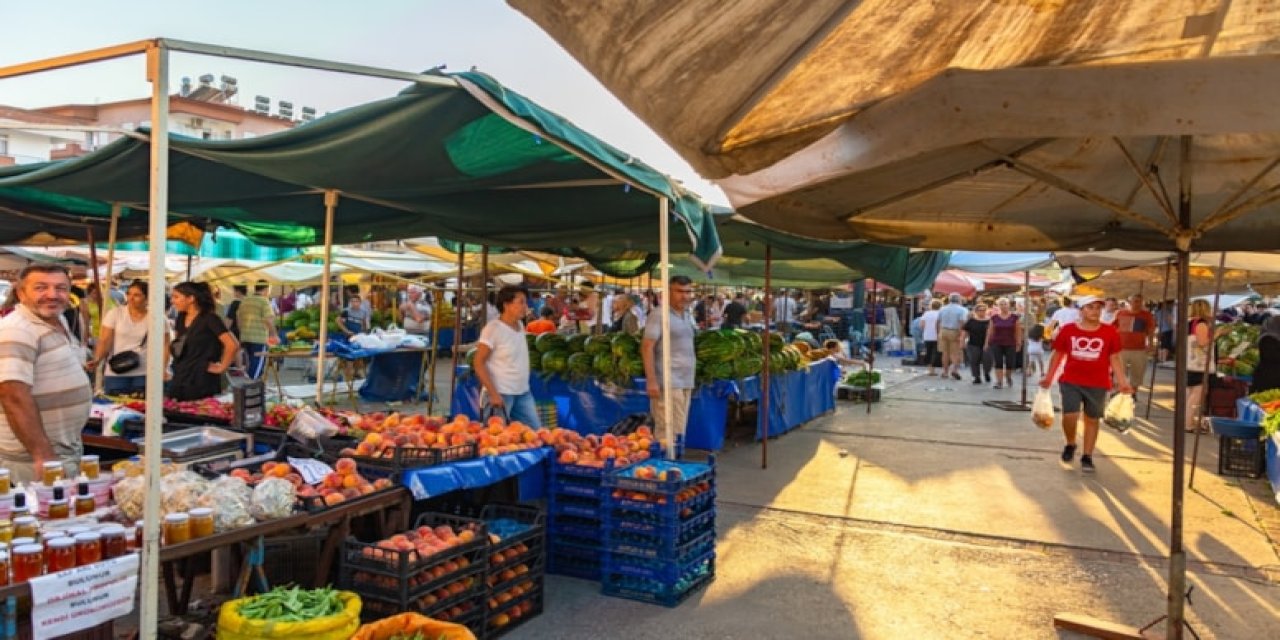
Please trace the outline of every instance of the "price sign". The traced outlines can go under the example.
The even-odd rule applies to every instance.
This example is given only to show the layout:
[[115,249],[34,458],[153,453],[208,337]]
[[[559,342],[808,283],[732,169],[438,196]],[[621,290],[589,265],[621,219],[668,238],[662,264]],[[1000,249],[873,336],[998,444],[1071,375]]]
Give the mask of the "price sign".
[[333,471],[328,465],[318,460],[306,458],[298,458],[288,457],[287,462],[298,471],[305,483],[310,484],[316,484],[320,482],[329,474]]
[[64,636],[126,615],[133,611],[138,580],[139,555],[133,554],[30,579],[32,601],[31,616],[32,637],[36,640]]

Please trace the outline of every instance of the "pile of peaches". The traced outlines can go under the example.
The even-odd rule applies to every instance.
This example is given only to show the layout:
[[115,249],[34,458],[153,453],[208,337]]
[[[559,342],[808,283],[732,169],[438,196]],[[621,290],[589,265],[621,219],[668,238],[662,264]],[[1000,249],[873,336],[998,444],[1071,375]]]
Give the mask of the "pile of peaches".
[[[456,529],[448,525],[440,525],[435,527],[422,526],[380,541],[373,545],[364,547],[361,553],[364,558],[384,563],[394,568],[399,566],[401,557],[406,558],[408,563],[413,564],[429,559],[430,557],[475,540],[477,536],[476,524]],[[433,580],[464,567],[458,566],[457,559],[451,559],[424,570]]]
[[558,463],[595,467],[604,467],[607,460],[613,459],[614,468],[621,468],[648,459],[653,441],[653,435],[650,427],[641,425],[635,432],[625,436],[617,436],[612,434],[583,436],[573,431],[562,429],[551,430],[550,442],[556,449]]
[[325,476],[317,486],[306,484],[301,476],[288,463],[269,461],[262,464],[258,473],[251,473],[245,469],[234,469],[228,475],[240,478],[252,487],[267,477],[283,478],[293,484],[299,498],[321,497],[328,506],[336,505],[345,501],[391,487],[391,481],[386,478],[380,478],[371,482],[359,473],[357,464],[353,459],[341,458],[335,464],[335,470]]
[[451,420],[433,416],[372,413],[361,416],[355,427],[366,434],[356,447],[342,450],[339,455],[379,458],[392,458],[397,447],[434,448],[441,449],[449,447],[476,444],[480,456],[491,456],[540,447],[550,443],[551,431],[544,429],[535,430],[517,421],[508,423],[500,417],[491,417],[484,425],[460,414]]

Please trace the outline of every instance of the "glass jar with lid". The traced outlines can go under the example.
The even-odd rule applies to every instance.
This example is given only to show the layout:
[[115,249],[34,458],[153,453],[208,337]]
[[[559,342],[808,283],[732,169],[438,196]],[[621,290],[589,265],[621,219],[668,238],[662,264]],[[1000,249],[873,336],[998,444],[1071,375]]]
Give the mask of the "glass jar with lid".
[[102,535],[103,547],[103,558],[108,559],[119,557],[128,553],[128,542],[125,526],[117,524],[110,524],[99,529],[99,533]]
[[48,573],[53,573],[76,567],[76,544],[74,540],[65,536],[49,539],[46,550],[46,564]]
[[98,532],[87,532],[76,535],[73,539],[75,543],[77,565],[81,566],[95,563],[103,560],[103,536]]
[[25,544],[13,548],[11,559],[13,578],[14,583],[26,582],[30,579],[44,574],[44,550],[42,546],[34,544]]
[[165,545],[178,544],[189,541],[192,537],[190,517],[187,513],[183,512],[171,513],[165,516],[163,528],[163,539]]

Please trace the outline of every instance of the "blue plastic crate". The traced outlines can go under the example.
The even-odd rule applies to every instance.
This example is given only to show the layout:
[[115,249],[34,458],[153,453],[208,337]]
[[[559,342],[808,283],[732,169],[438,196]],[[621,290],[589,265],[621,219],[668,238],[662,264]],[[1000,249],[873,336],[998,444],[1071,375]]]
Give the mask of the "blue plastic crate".
[[[649,493],[672,495],[682,490],[714,477],[715,469],[715,456],[711,455],[706,463],[670,461],[652,459],[605,476],[603,483],[607,486]],[[681,477],[677,480],[640,479],[634,476],[639,466],[653,467],[660,473],[678,469]]]
[[687,516],[691,516],[702,512],[714,507],[716,494],[714,486],[709,490],[697,495],[688,500],[678,502],[663,496],[665,503],[636,500],[624,497],[618,498],[610,497],[606,512],[612,514],[618,514],[617,519],[624,519],[633,514],[637,520],[645,520],[654,517],[670,520],[680,517],[688,511]]
[[700,534],[700,530],[709,526],[714,527],[716,510],[712,508],[687,518],[682,518],[677,521],[622,519],[609,518],[606,525],[607,537],[624,539],[628,536],[636,535],[644,537],[663,537],[669,539],[688,539]]
[[609,495],[610,489],[604,487],[600,481],[590,482],[578,477],[570,476],[566,477],[557,477],[552,480],[548,495],[555,496],[573,496],[600,499],[604,499]]
[[1260,424],[1225,418],[1213,417],[1211,420],[1213,431],[1217,435],[1230,438],[1245,438],[1260,439],[1262,432]]
[[701,517],[695,520],[697,526],[677,532],[650,534],[643,534],[621,531],[610,531],[606,537],[604,547],[609,552],[650,559],[674,558],[684,555],[691,549],[704,542],[708,535],[714,541],[716,531],[714,519],[705,519]]
[[546,568],[546,573],[595,581],[600,581],[603,564],[602,552],[598,550],[593,551],[572,547],[552,545],[548,552]]
[[559,497],[549,501],[549,511],[553,520],[563,520],[564,516],[596,520],[603,520],[604,510],[603,501],[579,498],[569,498]]
[[682,548],[680,555],[670,556],[666,559],[654,558],[643,558],[626,554],[606,553],[604,557],[604,568],[606,573],[640,578],[673,584],[692,571],[715,558],[715,546],[716,542],[714,532],[710,532]]
[[675,584],[666,584],[661,582],[625,576],[607,574],[603,576],[601,593],[607,596],[624,598],[669,607],[678,606],[691,595],[712,582],[715,577],[714,558],[704,566],[699,566]]

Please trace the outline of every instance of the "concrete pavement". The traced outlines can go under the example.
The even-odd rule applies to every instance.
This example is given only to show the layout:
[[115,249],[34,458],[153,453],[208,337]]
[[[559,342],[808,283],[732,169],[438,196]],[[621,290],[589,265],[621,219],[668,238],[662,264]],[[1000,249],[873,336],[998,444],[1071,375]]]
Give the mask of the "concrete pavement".
[[[1061,430],[1042,431],[1031,424],[1029,413],[1000,411],[980,404],[985,399],[1018,399],[1018,391],[937,378],[888,366],[889,390],[868,416],[863,405],[842,402],[837,412],[769,443],[770,468],[761,470],[759,444],[741,446],[720,454],[717,581],[676,610],[600,596],[595,583],[549,576],[545,614],[511,633],[512,638],[1034,638],[1076,637],[1051,628],[1055,612],[1081,612],[1140,627],[1164,613],[1172,470],[1169,411],[1156,407],[1151,419],[1122,436],[1103,428],[1095,458],[1099,471],[1091,477],[1059,462]],[[1186,492],[1184,522],[1189,582],[1197,587],[1187,614],[1202,638],[1280,638],[1280,559],[1263,523],[1278,512],[1257,481],[1217,476],[1216,439],[1206,435],[1201,443],[1195,490]],[[1156,401],[1168,398],[1170,372],[1161,371]]]

